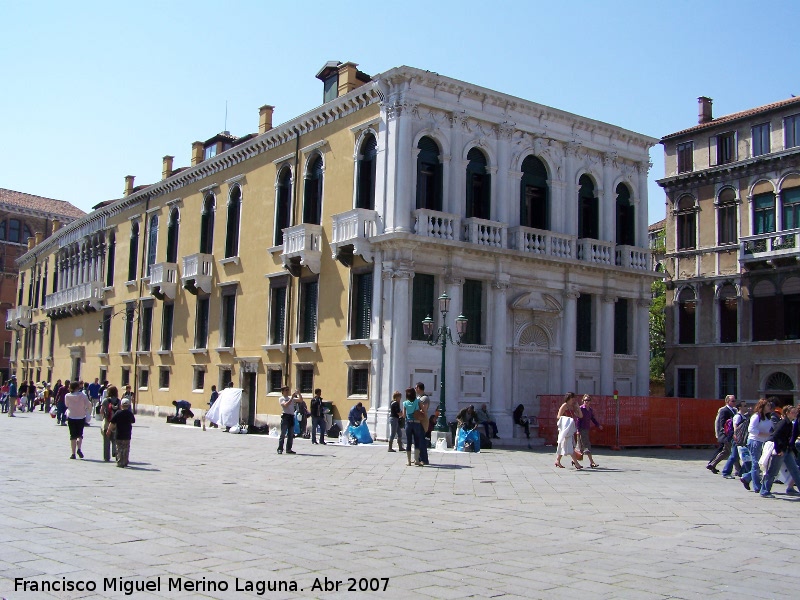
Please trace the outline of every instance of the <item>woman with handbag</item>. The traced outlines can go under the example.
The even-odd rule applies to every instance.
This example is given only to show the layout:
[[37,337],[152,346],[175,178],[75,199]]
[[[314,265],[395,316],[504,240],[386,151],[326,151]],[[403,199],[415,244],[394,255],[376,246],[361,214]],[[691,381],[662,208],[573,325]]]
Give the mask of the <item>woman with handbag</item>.
[[74,380],[70,385],[70,393],[66,394],[64,401],[69,414],[67,420],[70,436],[71,454],[70,459],[75,459],[77,454],[82,460],[84,457],[81,448],[83,437],[83,433],[87,418],[91,418],[92,405],[90,400],[82,391],[78,391],[81,384]]
[[101,433],[103,437],[103,457],[105,462],[110,462],[111,457],[116,457],[116,432],[108,429],[114,414],[120,409],[120,400],[118,396],[118,388],[110,385],[107,389],[106,398],[102,400],[101,407],[102,422]]
[[773,424],[770,418],[770,414],[774,405],[771,401],[763,398],[757,402],[748,427],[749,440],[748,445],[752,465],[750,473],[746,473],[739,479],[749,492],[752,481],[754,492],[760,493],[762,485],[761,476],[759,470],[759,463],[764,445],[769,440],[773,430]]
[[402,442],[401,431],[404,427],[405,423],[401,425],[402,413],[402,407],[401,402],[402,396],[399,391],[394,391],[390,406],[390,420],[389,418],[390,430],[388,452],[396,452],[393,448],[393,442],[396,436],[398,442],[399,452],[405,452]]
[[577,433],[577,420],[582,418],[583,414],[574,393],[570,392],[564,396],[564,402],[559,409],[557,416],[557,427],[559,432],[558,436],[557,451],[554,467],[565,468],[561,463],[561,457],[567,455],[571,455],[573,466],[578,470],[584,468],[578,463],[583,457],[575,449],[575,437]]
[[771,487],[782,466],[786,464],[790,474],[795,482],[799,480],[798,467],[794,453],[795,449],[793,444],[790,444],[794,420],[797,416],[798,408],[791,405],[785,405],[782,410],[782,417],[776,426],[770,439],[774,444],[773,455],[768,469],[764,475],[759,496],[772,498]]

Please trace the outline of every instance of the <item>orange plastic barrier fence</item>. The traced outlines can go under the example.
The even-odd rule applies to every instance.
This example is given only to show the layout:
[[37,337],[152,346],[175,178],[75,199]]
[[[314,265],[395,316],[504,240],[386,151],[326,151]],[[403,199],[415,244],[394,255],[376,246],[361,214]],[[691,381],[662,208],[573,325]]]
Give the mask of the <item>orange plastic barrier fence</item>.
[[[592,445],[616,448],[628,446],[657,446],[664,447],[710,445],[717,444],[713,433],[714,419],[724,400],[714,399],[672,398],[633,396],[621,396],[615,400],[613,396],[592,395],[592,407],[596,419],[603,427],[602,431],[593,425],[591,436]],[[541,395],[540,399],[539,422],[539,436],[548,444],[555,445],[557,441],[556,415],[563,401],[563,395]]]

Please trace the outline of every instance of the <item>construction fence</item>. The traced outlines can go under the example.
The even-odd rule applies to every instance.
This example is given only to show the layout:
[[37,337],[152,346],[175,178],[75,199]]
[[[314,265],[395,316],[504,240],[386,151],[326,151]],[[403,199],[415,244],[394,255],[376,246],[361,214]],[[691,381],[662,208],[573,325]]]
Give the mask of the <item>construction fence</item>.
[[[693,446],[707,446],[716,444],[714,433],[714,422],[718,411],[725,401],[717,399],[673,398],[641,396],[615,396],[592,395],[592,409],[597,420],[603,427],[603,431],[592,425],[591,445],[615,448],[643,446],[668,447]],[[564,400],[564,395],[541,395],[538,419],[539,435],[547,445],[556,445],[558,433],[556,424],[558,411]]]

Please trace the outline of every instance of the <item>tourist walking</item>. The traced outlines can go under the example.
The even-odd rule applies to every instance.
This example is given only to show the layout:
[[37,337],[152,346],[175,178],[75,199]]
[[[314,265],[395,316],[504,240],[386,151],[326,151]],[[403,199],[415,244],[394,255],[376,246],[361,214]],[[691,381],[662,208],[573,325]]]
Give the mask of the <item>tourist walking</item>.
[[66,380],[64,384],[59,387],[55,397],[56,408],[57,412],[56,417],[57,425],[66,426],[66,413],[67,407],[65,401],[66,395],[69,391],[71,384],[70,380]]
[[[321,395],[321,388],[314,389],[314,396],[312,397],[310,410],[312,423],[311,438],[313,444],[320,444],[325,445],[326,426],[326,422],[324,414],[325,408],[323,403],[323,399]],[[319,432],[319,442],[317,442],[317,432]]]
[[577,432],[577,422],[582,416],[582,412],[576,398],[574,393],[569,392],[564,396],[564,401],[559,409],[557,416],[558,437],[556,458],[554,466],[561,468],[565,468],[561,463],[561,457],[567,455],[571,456],[573,466],[578,470],[583,468],[579,463],[581,456],[575,451],[574,442],[575,435]]
[[120,400],[118,396],[118,390],[116,386],[108,386],[106,396],[101,403],[101,411],[102,419],[101,434],[103,437],[103,455],[104,461],[109,462],[112,457],[116,457],[116,432],[112,429],[108,429],[113,417],[120,408]]
[[402,430],[400,424],[400,420],[402,417],[402,395],[398,390],[393,393],[392,401],[390,404],[390,419],[389,417],[390,431],[388,452],[395,452],[393,445],[394,439],[397,438],[398,446],[400,452],[404,452],[405,450],[402,443]]
[[743,475],[740,479],[745,488],[749,491],[752,482],[753,491],[760,494],[762,482],[759,470],[759,463],[764,445],[769,439],[773,431],[773,423],[770,417],[773,405],[772,401],[762,398],[757,403],[750,419],[748,430],[748,448],[751,459],[751,471]]
[[30,413],[34,411],[37,392],[37,389],[34,381],[28,381],[28,386],[26,394],[26,398],[27,410]]
[[82,460],[84,456],[81,448],[82,444],[84,429],[86,422],[86,417],[91,415],[92,406],[90,401],[86,395],[77,389],[80,387],[78,382],[72,382],[70,385],[70,392],[65,395],[65,404],[69,414],[67,421],[69,429],[71,453],[70,459],[76,459],[76,453]]
[[736,400],[734,395],[729,394],[725,398],[725,404],[719,409],[715,419],[714,428],[718,445],[713,456],[705,467],[717,475],[720,471],[716,468],[719,463],[730,455],[733,433],[733,419],[736,414]]
[[577,419],[578,439],[578,451],[589,459],[591,468],[597,468],[599,465],[593,460],[591,451],[592,449],[590,439],[590,429],[593,424],[602,431],[603,427],[597,420],[594,415],[591,405],[592,398],[587,393],[583,397],[583,403],[580,407],[581,413],[581,417]]
[[19,395],[16,377],[16,375],[12,375],[9,385],[8,400],[8,409],[7,413],[9,417],[15,417],[14,416]]
[[130,446],[132,434],[132,426],[135,422],[135,416],[131,410],[131,401],[127,398],[123,398],[120,402],[120,409],[113,416],[109,425],[110,433],[114,435],[116,440],[116,457],[117,467],[124,468],[128,466],[129,462]]
[[[422,455],[422,450],[426,444],[424,437],[424,432],[421,423],[417,420],[424,417],[420,410],[419,400],[413,388],[407,388],[405,394],[405,400],[403,403],[403,416],[406,421],[406,443],[407,463],[409,467],[412,463],[411,462],[412,443],[414,447],[414,464],[417,466],[423,466]],[[425,457],[427,460],[427,450],[425,447]]]
[[282,395],[279,400],[282,411],[281,418],[281,429],[277,454],[283,454],[284,450],[284,440],[286,440],[286,454],[296,454],[292,449],[294,434],[294,421],[295,417],[294,396],[289,395],[290,390],[288,386],[283,386],[281,390]]
[[[733,418],[733,435],[731,441],[731,452],[721,471],[724,478],[728,479],[739,478],[743,472],[743,464],[744,460],[740,451],[742,447],[746,446],[748,422],[747,407],[746,402],[738,402],[736,413]],[[731,473],[735,472],[735,476]]]
[[795,483],[800,481],[800,475],[796,461],[794,444],[790,443],[792,435],[793,423],[797,416],[798,408],[791,405],[784,405],[782,409],[782,417],[775,427],[770,439],[774,444],[773,455],[768,469],[763,478],[760,493],[761,497],[775,497],[771,492],[772,485],[781,469],[785,465]]

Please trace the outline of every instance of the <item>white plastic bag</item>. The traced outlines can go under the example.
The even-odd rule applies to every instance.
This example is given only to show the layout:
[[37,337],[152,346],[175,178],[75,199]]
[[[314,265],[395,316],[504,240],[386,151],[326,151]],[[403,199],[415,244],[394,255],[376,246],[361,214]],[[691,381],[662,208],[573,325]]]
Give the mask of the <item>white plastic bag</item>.
[[434,448],[438,451],[446,451],[447,449],[447,440],[444,438],[439,438],[436,443],[436,448]]
[[761,456],[759,460],[759,465],[762,471],[765,475],[768,471],[770,466],[774,451],[774,442],[770,441],[766,441],[763,447]]

